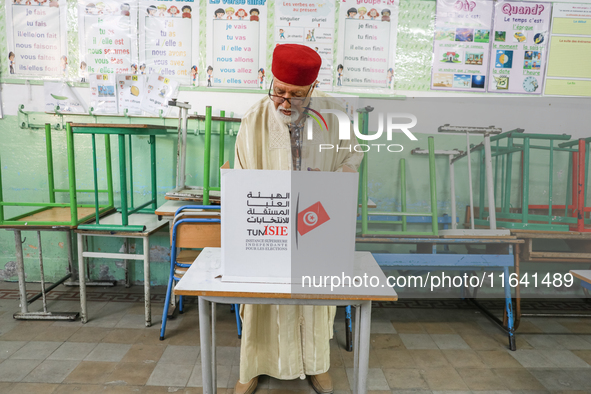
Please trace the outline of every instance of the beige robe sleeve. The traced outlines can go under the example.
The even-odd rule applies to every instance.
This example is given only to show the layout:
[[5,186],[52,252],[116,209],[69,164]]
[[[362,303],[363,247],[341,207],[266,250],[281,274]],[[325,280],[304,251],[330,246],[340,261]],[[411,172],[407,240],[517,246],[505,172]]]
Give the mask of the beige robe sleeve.
[[262,141],[258,141],[255,131],[257,125],[255,121],[256,118],[249,114],[243,118],[236,138],[235,149],[234,169],[259,169],[257,165],[258,152],[261,148],[259,146]]

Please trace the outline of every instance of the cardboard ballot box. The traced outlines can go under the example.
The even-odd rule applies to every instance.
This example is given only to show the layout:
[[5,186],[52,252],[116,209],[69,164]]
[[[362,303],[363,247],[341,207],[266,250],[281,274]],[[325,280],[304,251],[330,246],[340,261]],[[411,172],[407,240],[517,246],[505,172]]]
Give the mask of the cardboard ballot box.
[[301,283],[303,275],[339,275],[352,272],[354,255],[358,190],[358,172],[329,172],[307,171],[303,172],[258,170],[238,170],[222,169],[221,174],[222,207],[221,238],[222,258],[222,281],[278,283]]

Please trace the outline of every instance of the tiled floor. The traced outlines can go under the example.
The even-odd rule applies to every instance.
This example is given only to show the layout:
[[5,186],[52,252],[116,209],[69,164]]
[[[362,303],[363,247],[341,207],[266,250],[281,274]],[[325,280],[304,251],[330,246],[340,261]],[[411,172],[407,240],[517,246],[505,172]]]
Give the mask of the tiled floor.
[[[524,319],[518,331],[516,352],[508,351],[506,336],[475,310],[467,308],[453,309],[373,308],[369,385],[373,394],[402,393],[591,393],[591,319],[555,318]],[[11,315],[19,309],[15,284],[0,282],[0,393],[202,393],[200,354],[197,310],[194,303],[188,305],[186,313],[169,322],[165,341],[159,341],[161,303],[156,301],[153,309],[154,325],[150,328],[143,328],[142,287],[89,289],[90,321],[84,325],[79,322],[15,321]],[[218,307],[218,394],[231,394],[239,373],[239,347],[234,316],[226,306]],[[351,393],[353,354],[344,350],[344,311],[339,311],[335,327],[335,338],[331,344],[331,373],[337,394]],[[280,381],[265,376],[260,382],[257,394],[308,394],[313,392],[307,381]],[[60,286],[48,303],[51,311],[78,311],[77,289]],[[162,289],[155,289],[155,299],[161,299]]]

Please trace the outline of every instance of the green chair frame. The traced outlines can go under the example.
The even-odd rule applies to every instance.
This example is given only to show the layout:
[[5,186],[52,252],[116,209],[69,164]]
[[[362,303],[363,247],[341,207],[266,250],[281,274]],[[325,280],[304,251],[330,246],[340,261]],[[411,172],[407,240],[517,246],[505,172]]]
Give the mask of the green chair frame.
[[[438,236],[438,214],[436,188],[435,156],[434,137],[428,137],[429,174],[431,210],[430,212],[407,212],[407,203],[406,166],[405,158],[400,160],[401,198],[401,211],[397,212],[369,211],[368,208],[369,156],[365,153],[360,169],[360,188],[361,210],[361,237],[409,235],[428,236]],[[408,231],[407,220],[408,216],[423,217],[431,217],[431,231]],[[374,223],[382,225],[400,225],[402,230],[374,230],[369,228],[369,224],[370,220],[369,216],[400,216],[400,220],[386,220],[375,221]],[[358,109],[359,115],[359,122],[363,135],[368,135],[369,112],[374,108],[366,108]]]
[[[567,186],[567,194],[565,206],[565,216],[568,212],[568,208],[571,208],[571,216],[577,218],[576,226],[571,226],[571,230],[581,232],[591,232],[591,228],[587,227],[591,224],[591,218],[585,218],[586,213],[591,211],[591,206],[586,206],[588,194],[589,174],[591,170],[589,166],[590,161],[591,137],[589,137],[563,143],[558,146],[562,148],[572,148],[577,147],[576,152],[570,152],[569,169],[569,174],[568,178],[570,185]],[[568,206],[570,200],[572,201],[572,205]]]
[[[556,152],[575,152],[575,149],[554,144],[558,142],[571,140],[571,136],[564,134],[525,134],[523,129],[516,129],[490,137],[492,142],[496,142],[495,146],[491,147],[495,169],[494,173],[495,201],[500,201],[500,212],[496,213],[498,227],[502,227],[515,230],[562,231],[569,231],[569,225],[576,223],[576,219],[568,216],[567,212],[572,206],[567,205],[564,216],[558,215],[556,210],[557,206],[553,205],[554,171],[554,156]],[[532,150],[549,151],[549,171],[548,205],[536,205],[530,204],[530,160]],[[514,154],[521,154],[521,212],[511,212],[511,200]],[[475,148],[480,153],[479,184],[480,188],[479,203],[480,210],[478,216],[474,221],[476,225],[488,226],[489,222],[485,215],[485,167],[483,145]],[[547,210],[547,214],[538,213],[530,213],[530,210]],[[539,145],[536,141],[547,141],[549,145]],[[500,141],[507,141],[503,147]],[[496,209],[496,207],[488,207],[488,209]],[[520,144],[515,140],[521,140]]]
[[[225,154],[224,156],[225,145],[226,123],[240,123],[241,119],[232,117],[233,113],[227,118],[225,115],[227,111],[221,110],[219,118],[212,116],[212,107],[207,105],[205,116],[194,115],[187,118],[189,120],[203,120],[204,124],[204,137],[203,178],[203,187],[186,185],[185,170],[183,167],[186,162],[186,147],[181,146],[186,140],[186,135],[181,134],[182,126],[179,129],[179,145],[177,151],[178,162],[177,163],[177,187],[166,194],[166,200],[173,200],[202,201],[204,205],[215,204],[219,204],[219,199],[211,200],[211,191],[221,191],[220,186],[211,186],[211,163],[212,135],[213,133],[212,122],[219,122],[218,166],[218,170],[221,172],[221,168],[225,162]],[[178,122],[184,122],[180,118]],[[219,178],[221,181],[221,174]]]
[[[68,155],[68,162],[72,164],[72,174],[74,174],[74,134],[90,134],[92,139],[93,168],[94,172],[95,222],[77,226],[82,230],[144,232],[145,226],[129,224],[129,216],[135,213],[143,213],[154,214],[157,204],[156,159],[156,135],[168,135],[167,130],[176,128],[169,126],[122,124],[82,124],[68,122],[66,128],[69,142]],[[116,135],[118,140],[119,169],[120,181],[121,207],[117,209],[121,214],[121,224],[100,224],[100,208],[98,190],[96,139],[96,134],[104,135],[105,147],[105,157],[107,173],[107,181],[109,193],[109,208],[114,208],[112,179],[110,135]],[[135,207],[134,201],[133,180],[132,136],[147,136],[150,147],[151,199]],[[126,153],[127,149],[129,153],[129,185],[127,181],[127,160]],[[75,186],[75,177],[69,181]],[[126,135],[129,142],[126,148]],[[128,201],[128,191],[130,195]]]

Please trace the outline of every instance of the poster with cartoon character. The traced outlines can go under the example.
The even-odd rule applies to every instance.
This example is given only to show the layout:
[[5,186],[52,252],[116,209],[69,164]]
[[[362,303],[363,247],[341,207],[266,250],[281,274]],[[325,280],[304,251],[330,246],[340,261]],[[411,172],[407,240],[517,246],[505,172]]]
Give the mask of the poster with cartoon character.
[[116,92],[116,80],[115,75],[111,74],[89,74],[90,96],[90,105],[93,109],[93,114],[117,114],[118,110]]
[[94,74],[115,74],[130,73],[134,74],[138,72],[137,33],[137,19],[138,5],[137,0],[122,1],[108,0],[97,2],[90,0],[78,0],[78,24],[80,55],[80,63],[79,67],[81,80],[87,75]]
[[487,75],[492,35],[493,1],[485,0],[437,0],[436,18],[434,40],[434,54],[431,81],[431,90],[449,90],[479,92],[485,92],[487,87]]
[[142,75],[122,74],[116,75],[117,91],[117,98],[118,110],[120,114],[124,114],[127,109],[127,115],[142,115],[141,105],[142,97],[145,93],[145,81],[147,77]]
[[183,85],[198,86],[199,44],[199,2],[188,1],[150,0],[140,0],[139,11],[139,62],[140,74],[158,74],[175,80]]
[[275,13],[274,36],[275,46],[287,43],[306,45],[315,50],[323,60],[318,78],[319,82],[317,86],[320,89],[331,89],[333,82],[333,57],[335,38],[335,0],[315,0],[305,3],[275,2]]
[[141,99],[140,109],[150,114],[157,115],[162,111],[162,116],[167,116],[170,110],[168,103],[171,99],[176,98],[178,93],[179,82],[175,80],[156,74],[149,74],[145,83],[145,93],[140,93]]
[[10,78],[52,77],[57,78],[66,76],[68,69],[67,32],[66,18],[67,12],[67,2],[63,0],[37,0],[33,1],[21,0],[5,0],[6,20],[6,43],[7,51],[4,56]]
[[552,4],[541,2],[529,2],[525,4],[519,2],[499,1],[495,3],[494,20],[494,31],[491,35],[490,64],[488,87],[489,92],[502,93],[542,94],[544,73],[546,65],[547,49],[550,27]]
[[258,89],[262,86],[260,69],[264,72],[266,53],[267,18],[268,14],[266,0],[248,0],[239,2],[215,0],[207,0],[206,26],[207,30],[206,42],[207,42],[205,73],[206,87],[238,87],[254,89]]
[[393,79],[398,20],[399,0],[345,0],[340,3],[339,18],[339,31],[344,32],[344,39],[339,40],[335,86],[339,88],[345,86],[393,89]]

